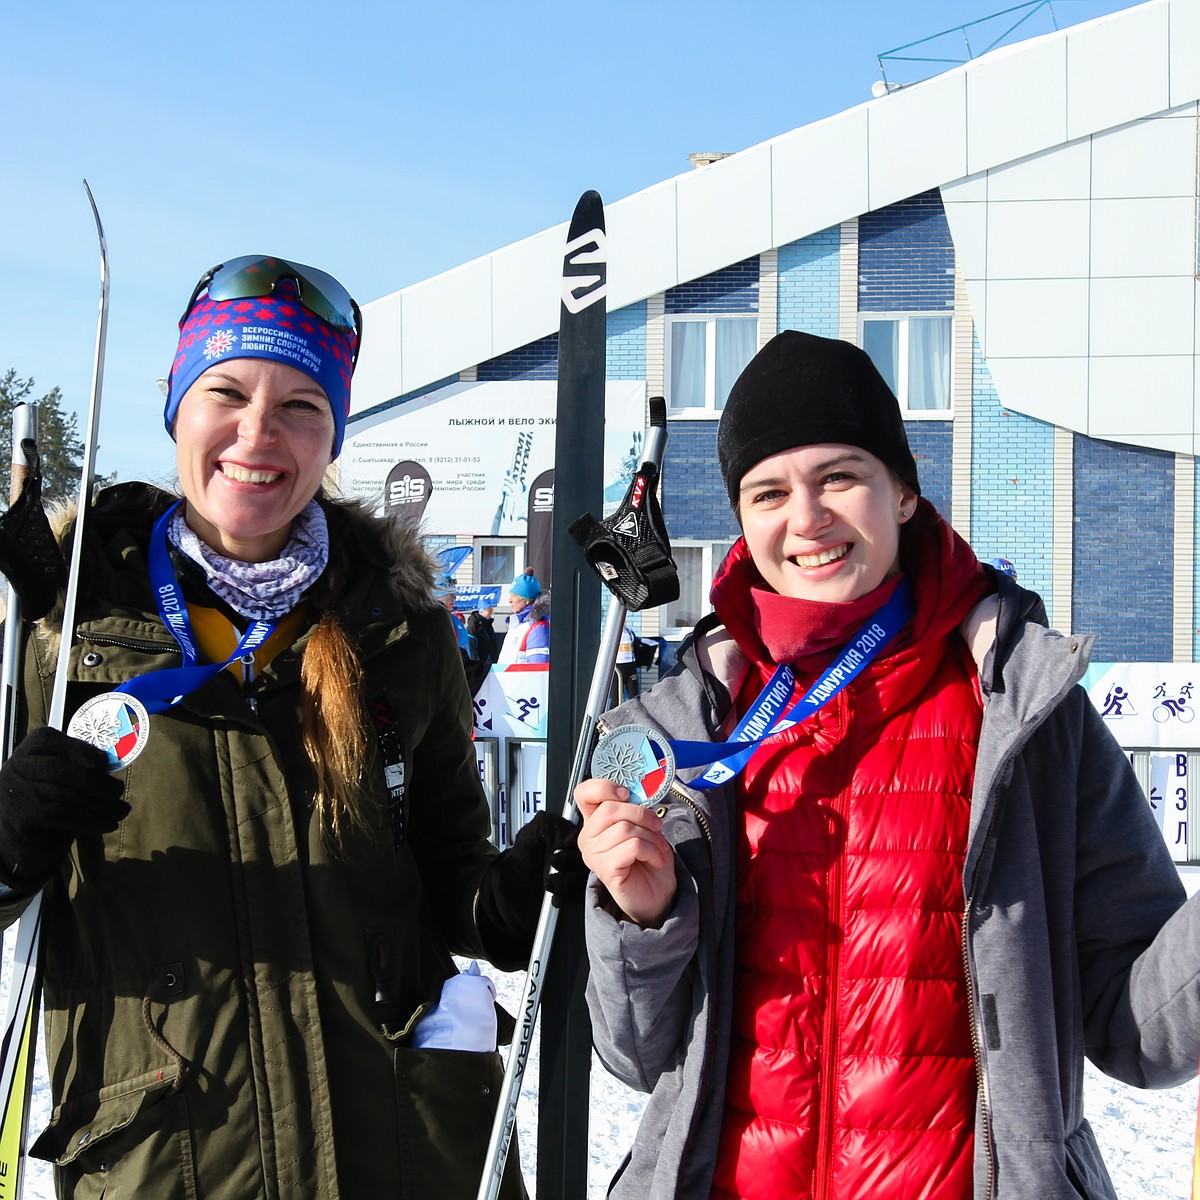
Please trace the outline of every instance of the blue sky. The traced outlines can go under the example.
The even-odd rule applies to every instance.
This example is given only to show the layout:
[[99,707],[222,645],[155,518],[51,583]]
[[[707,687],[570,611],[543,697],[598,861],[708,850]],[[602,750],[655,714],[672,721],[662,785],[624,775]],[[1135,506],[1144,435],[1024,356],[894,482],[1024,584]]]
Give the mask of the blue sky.
[[[869,99],[879,53],[1010,7],[1004,0],[689,0],[613,0],[604,6],[523,0],[505,6],[464,0],[452,6],[366,0],[342,8],[303,0],[212,0],[199,4],[64,1],[5,5],[0,24],[6,66],[0,80],[0,230],[0,369],[35,378],[38,395],[57,384],[83,424],[90,390],[98,291],[96,238],[81,179],[89,179],[104,221],[113,276],[98,470],[166,483],[173,479],[173,456],[155,380],[169,368],[181,309],[202,270],[223,258],[260,251],[311,263],[338,276],[362,304],[567,219],[580,192],[594,187],[610,202],[689,169],[690,151],[735,151]],[[1132,6],[1127,0],[1053,0],[1059,27]],[[971,30],[977,48],[1022,14]],[[1023,26],[1031,37],[1054,28],[1044,8]],[[961,53],[957,36],[933,51]]]

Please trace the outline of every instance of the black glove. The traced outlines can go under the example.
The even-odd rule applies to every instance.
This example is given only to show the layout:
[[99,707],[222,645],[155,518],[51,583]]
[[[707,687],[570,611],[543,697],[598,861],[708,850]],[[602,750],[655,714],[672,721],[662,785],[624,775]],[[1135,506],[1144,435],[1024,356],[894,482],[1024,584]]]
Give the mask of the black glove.
[[0,883],[26,895],[37,891],[46,883],[66,857],[75,838],[82,834],[101,834],[114,830],[131,809],[121,798],[125,784],[108,773],[106,755],[97,748],[48,726],[33,731],[20,742],[0,769]]
[[521,967],[528,959],[545,892],[550,892],[556,907],[582,899],[589,873],[577,847],[579,827],[556,814],[540,812],[518,832],[512,847],[499,855],[489,867],[480,884],[476,912],[479,929],[492,962],[503,970],[509,962]]

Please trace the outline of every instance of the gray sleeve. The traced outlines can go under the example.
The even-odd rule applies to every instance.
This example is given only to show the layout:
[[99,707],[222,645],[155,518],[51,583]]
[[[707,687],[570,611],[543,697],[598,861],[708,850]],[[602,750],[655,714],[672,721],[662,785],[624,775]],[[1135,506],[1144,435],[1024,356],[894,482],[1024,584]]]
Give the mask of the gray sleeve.
[[587,995],[597,1053],[608,1070],[633,1089],[650,1093],[661,1074],[682,1056],[699,982],[700,907],[695,882],[676,856],[678,887],[674,908],[660,929],[644,929],[629,921],[616,920],[603,906],[603,890],[592,876],[585,901],[585,931],[590,967]]
[[1084,705],[1079,777],[1076,898],[1077,944],[1088,1056],[1105,1072],[1135,1086],[1165,1088],[1194,1077],[1200,1052],[1200,896],[1186,902],[1177,871],[1127,759],[1090,703]]

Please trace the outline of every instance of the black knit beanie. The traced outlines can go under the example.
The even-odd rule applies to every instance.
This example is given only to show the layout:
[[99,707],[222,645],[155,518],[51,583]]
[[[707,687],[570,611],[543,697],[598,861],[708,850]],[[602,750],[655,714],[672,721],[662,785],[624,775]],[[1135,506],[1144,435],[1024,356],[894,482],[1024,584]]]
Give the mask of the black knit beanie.
[[878,458],[919,496],[918,470],[909,447],[898,401],[865,351],[847,342],[788,329],[774,337],[747,365],[731,388],[718,428],[717,444],[720,469],[732,506],[737,510],[741,480],[748,470],[762,460],[782,452],[811,444],[838,443],[864,448]]

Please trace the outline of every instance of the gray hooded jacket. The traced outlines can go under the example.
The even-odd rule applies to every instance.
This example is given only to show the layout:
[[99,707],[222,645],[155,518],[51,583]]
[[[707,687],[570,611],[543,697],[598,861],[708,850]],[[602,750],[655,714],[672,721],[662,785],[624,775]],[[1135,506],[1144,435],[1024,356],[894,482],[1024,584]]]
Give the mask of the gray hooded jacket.
[[[979,662],[984,703],[964,879],[964,939],[979,1076],[974,1197],[978,1200],[1073,1200],[1116,1196],[1083,1109],[1083,1056],[1114,1078],[1141,1087],[1170,1087],[1195,1075],[1200,1054],[1200,898],[1189,902],[1128,761],[1078,683],[1085,669],[1091,640],[1048,631],[1040,598],[1005,577],[963,628]],[[588,994],[598,1052],[610,1071],[634,1088],[651,1094],[636,1140],[611,1189],[612,1197],[642,1200],[708,1200],[724,1106],[733,985],[735,808],[732,787],[700,793],[677,782],[664,810],[664,833],[675,848],[678,889],[675,905],[661,929],[645,929],[610,916],[594,877],[587,904]],[[676,669],[649,692],[611,714],[605,724],[644,723],[680,740],[712,739],[724,726],[745,660],[710,617],[682,648]]]

